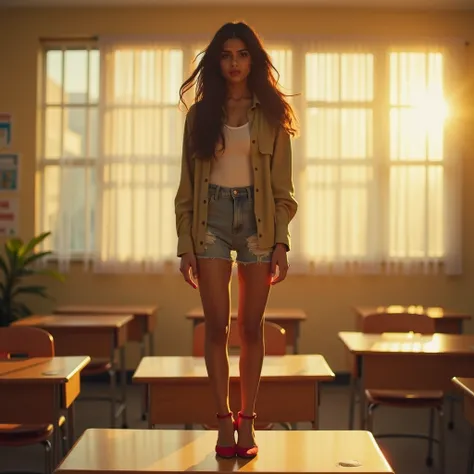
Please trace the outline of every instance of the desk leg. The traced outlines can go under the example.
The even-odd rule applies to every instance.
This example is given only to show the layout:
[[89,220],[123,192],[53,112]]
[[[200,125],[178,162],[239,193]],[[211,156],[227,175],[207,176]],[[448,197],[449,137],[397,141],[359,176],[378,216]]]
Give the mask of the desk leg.
[[116,412],[116,396],[117,398],[116,389],[116,362],[115,351],[116,350],[112,349],[111,354],[111,367],[109,371],[110,383],[110,424],[111,428],[115,428]]
[[471,436],[469,452],[468,457],[467,470],[467,474],[473,474],[474,472],[474,427],[472,427],[471,432]]
[[366,407],[367,403],[365,393],[365,385],[363,371],[363,360],[364,359],[360,358],[359,373],[359,377],[358,381],[359,385],[358,389],[359,393],[359,406],[360,416],[359,425],[361,430],[366,430]]
[[314,430],[318,430],[319,428],[319,415],[320,397],[319,384],[317,381],[315,384],[315,396],[314,405],[315,403],[314,410],[314,419],[312,422],[312,429]]
[[[52,462],[52,467],[50,464],[51,473],[56,469],[61,460],[61,448],[61,433],[59,425],[59,421],[61,414],[60,408],[61,396],[61,385],[55,385],[53,392],[53,424],[52,449],[51,453],[46,453],[46,456],[51,456]],[[47,465],[51,463],[47,462]]]
[[296,321],[294,324],[294,335],[293,348],[293,352],[294,354],[298,354],[299,353],[299,349],[298,345],[299,341],[299,333],[300,325],[299,321]]
[[356,376],[352,373],[350,376],[350,380],[349,411],[349,429],[352,430],[354,429],[354,425],[355,409],[357,393],[357,384],[358,380]]
[[120,354],[120,371],[121,379],[120,377],[121,387],[122,421],[122,428],[128,428],[127,417],[127,395],[126,372],[125,349],[125,345],[119,348]]
[[[141,349],[140,354],[142,360],[146,355],[146,341],[148,338],[148,356],[152,356],[154,352],[152,350],[152,334],[146,332],[146,328],[144,328],[144,336],[141,345]],[[145,385],[145,388],[143,392],[143,396],[141,398],[141,412],[142,420],[145,421],[147,417],[147,395],[148,393]]]
[[68,447],[67,445],[68,450],[70,450],[74,444],[75,440],[75,406],[74,401],[69,407],[67,410],[67,435]]

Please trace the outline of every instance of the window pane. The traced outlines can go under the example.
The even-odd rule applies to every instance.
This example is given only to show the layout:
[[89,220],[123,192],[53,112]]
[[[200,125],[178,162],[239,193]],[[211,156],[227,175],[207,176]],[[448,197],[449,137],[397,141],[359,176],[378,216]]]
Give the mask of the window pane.
[[305,193],[305,216],[303,220],[304,232],[304,247],[308,254],[316,256],[320,259],[329,261],[337,257],[345,257],[350,258],[363,256],[368,253],[368,247],[369,201],[373,196],[373,172],[371,167],[349,165],[342,167],[327,165],[321,166],[308,166],[307,171],[307,187]]
[[49,104],[58,104],[62,102],[63,81],[62,72],[62,61],[63,57],[61,51],[51,50],[46,52],[46,75],[45,79],[46,83],[45,86],[46,96],[45,101]]
[[88,73],[88,50],[68,50],[64,52],[65,72],[64,82],[65,90],[64,102],[74,104],[86,104],[88,100],[87,72]]
[[62,145],[61,147],[62,113],[62,109],[59,107],[47,107],[45,114],[45,134],[44,138],[45,158],[59,158],[61,154]]
[[406,258],[440,257],[443,253],[443,222],[444,218],[443,195],[444,179],[442,166],[413,166],[393,166],[390,172],[390,233],[389,252],[391,257]]
[[94,249],[94,216],[96,196],[95,168],[68,167],[64,166],[49,166],[45,168],[44,184],[43,189],[44,197],[43,220],[43,229],[52,231],[52,238],[49,242],[53,251],[62,252],[88,252]]
[[[281,88],[283,93],[288,94],[293,93],[292,77],[293,71],[293,57],[291,49],[277,48],[273,48],[269,47],[267,51],[274,66],[278,72],[279,76],[278,83]],[[274,78],[277,78],[276,73]]]
[[136,50],[127,50],[117,51],[113,54],[114,62],[114,80],[111,93],[110,100],[116,103],[137,104],[161,104],[176,105],[179,97],[179,88],[182,82],[183,74],[183,52],[179,50],[158,49]]
[[87,113],[87,109],[76,107],[74,108],[65,108],[64,113],[64,131],[63,154],[64,157],[86,157],[86,151]]
[[361,53],[343,53],[339,54],[329,53],[308,53],[306,57],[306,96],[308,101],[321,101],[330,102],[349,101],[353,102],[373,100],[373,55]]
[[352,109],[308,108],[306,116],[306,156],[310,158],[335,159],[348,159],[352,158],[361,159],[371,157],[373,153],[372,110],[368,109]]
[[98,50],[90,50],[89,53],[89,103],[97,103],[99,98],[100,86],[100,54]]

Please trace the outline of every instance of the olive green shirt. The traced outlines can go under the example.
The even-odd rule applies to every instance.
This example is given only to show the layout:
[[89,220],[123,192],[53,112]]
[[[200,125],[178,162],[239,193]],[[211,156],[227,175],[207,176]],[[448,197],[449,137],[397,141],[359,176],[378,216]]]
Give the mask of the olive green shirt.
[[[289,134],[282,128],[276,129],[270,126],[264,116],[258,99],[254,97],[252,105],[248,112],[251,146],[250,156],[254,179],[254,209],[257,226],[258,247],[262,249],[273,248],[278,242],[290,249],[290,241],[289,224],[295,215],[298,205],[295,199],[292,172],[292,148]],[[180,182],[175,199],[176,224],[178,239],[177,255],[181,256],[186,253],[200,253],[204,251],[207,222],[208,190],[211,160],[195,158],[189,144],[190,133],[195,115],[195,105],[191,105],[185,120]]]

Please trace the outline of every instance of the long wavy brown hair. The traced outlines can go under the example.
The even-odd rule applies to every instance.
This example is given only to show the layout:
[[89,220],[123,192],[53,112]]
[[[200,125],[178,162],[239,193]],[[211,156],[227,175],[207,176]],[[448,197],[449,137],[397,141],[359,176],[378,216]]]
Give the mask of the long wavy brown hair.
[[264,116],[272,127],[281,127],[292,136],[297,134],[295,114],[285,98],[290,96],[281,91],[279,85],[279,73],[273,65],[256,32],[249,26],[242,22],[231,22],[224,25],[219,29],[210,43],[198,56],[202,56],[191,76],[183,83],[180,89],[180,101],[187,107],[183,96],[195,86],[195,95],[196,115],[191,132],[191,146],[197,158],[208,159],[215,156],[216,147],[219,142],[225,149],[225,142],[223,134],[224,115],[224,108],[226,97],[226,82],[221,73],[220,62],[224,43],[229,39],[237,38],[243,41],[251,57],[252,65],[247,81],[250,92],[258,97]]

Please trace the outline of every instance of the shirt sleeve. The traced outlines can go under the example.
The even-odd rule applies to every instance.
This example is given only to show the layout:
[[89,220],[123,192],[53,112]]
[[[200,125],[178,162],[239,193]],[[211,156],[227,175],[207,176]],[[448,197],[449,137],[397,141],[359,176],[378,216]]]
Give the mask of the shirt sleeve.
[[186,117],[183,136],[181,168],[180,180],[177,192],[175,198],[176,227],[178,239],[177,254],[179,257],[186,253],[190,253],[194,252],[194,248],[192,236],[193,207],[194,181],[194,171],[193,160],[190,149],[190,121],[191,108]]
[[281,126],[276,137],[272,162],[271,178],[272,188],[275,204],[275,242],[284,244],[290,251],[290,238],[289,225],[296,213],[298,208],[298,204],[295,197],[293,178],[292,148],[290,136]]

